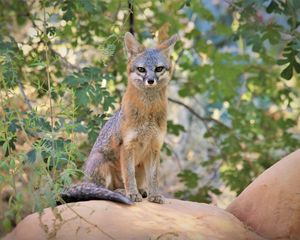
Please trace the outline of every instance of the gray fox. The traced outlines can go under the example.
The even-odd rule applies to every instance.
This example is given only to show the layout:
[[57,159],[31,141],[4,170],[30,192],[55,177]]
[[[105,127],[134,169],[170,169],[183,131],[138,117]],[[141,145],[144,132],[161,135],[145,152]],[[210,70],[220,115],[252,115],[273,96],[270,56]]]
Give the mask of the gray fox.
[[63,192],[61,197],[66,202],[96,199],[103,199],[121,202],[128,204],[136,202],[142,201],[142,197],[148,197],[149,202],[163,203],[164,199],[158,192],[158,186],[160,155],[160,151],[166,131],[167,119],[167,86],[171,76],[171,63],[169,58],[170,52],[178,39],[177,34],[155,47],[147,49],[137,41],[131,33],[127,32],[125,35],[125,46],[127,51],[128,59],[127,71],[128,77],[128,85],[124,96],[123,96],[120,109],[110,118],[101,130],[99,135],[91,151],[85,164],[84,171],[85,175],[84,182],[70,187]]

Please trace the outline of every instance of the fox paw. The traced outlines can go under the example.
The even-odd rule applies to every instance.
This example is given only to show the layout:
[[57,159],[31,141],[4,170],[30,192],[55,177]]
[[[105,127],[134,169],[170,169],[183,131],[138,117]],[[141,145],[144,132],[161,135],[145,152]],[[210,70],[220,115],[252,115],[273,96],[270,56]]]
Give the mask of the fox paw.
[[146,198],[147,196],[147,191],[146,190],[141,188],[142,189],[138,189],[139,193],[141,194],[142,198]]
[[162,195],[151,195],[148,197],[148,201],[150,202],[162,204],[164,203],[164,199]]
[[127,197],[131,199],[130,200],[134,201],[135,202],[141,202],[142,200],[142,195],[139,193],[133,193],[131,194],[127,194]]
[[126,196],[126,192],[125,189],[119,188],[120,189],[116,189],[113,191],[121,194],[125,196]]
[[[146,198],[147,196],[147,191],[144,189],[138,189],[138,191],[142,197],[142,198]],[[122,188],[116,189],[113,191],[121,194],[125,196],[126,196],[126,192],[125,189]]]

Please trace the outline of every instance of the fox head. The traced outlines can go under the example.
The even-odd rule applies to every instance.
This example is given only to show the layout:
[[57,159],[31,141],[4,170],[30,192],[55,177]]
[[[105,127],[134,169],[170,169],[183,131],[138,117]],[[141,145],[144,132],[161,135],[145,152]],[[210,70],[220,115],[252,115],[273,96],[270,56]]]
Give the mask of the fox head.
[[178,38],[177,34],[153,48],[146,48],[138,42],[135,38],[131,33],[127,32],[125,35],[125,46],[127,51],[128,61],[128,65],[127,69],[129,80],[136,88],[141,89],[160,89],[168,84],[171,76],[171,68],[170,53]]

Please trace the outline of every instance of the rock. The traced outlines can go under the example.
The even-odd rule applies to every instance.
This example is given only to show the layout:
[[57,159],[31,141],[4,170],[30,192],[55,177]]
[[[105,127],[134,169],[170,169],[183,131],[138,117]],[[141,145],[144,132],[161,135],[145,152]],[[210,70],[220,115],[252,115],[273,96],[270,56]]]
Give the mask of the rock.
[[18,224],[16,228],[3,239],[6,240],[31,240],[54,239],[70,240],[77,239],[120,239],[124,240],[145,239],[149,240],[160,239],[196,239],[215,240],[222,239],[235,240],[246,239],[250,240],[273,239],[300,239],[300,149],[286,157],[264,172],[239,195],[228,207],[226,211],[211,205],[171,199],[167,199],[165,204],[156,204],[145,201],[129,206],[107,201],[91,201],[66,204],[53,209],[47,208],[42,215],[36,213],[28,216]]
[[6,240],[30,240],[53,239],[71,240],[76,239],[106,239],[138,240],[171,239],[209,239],[213,240],[224,239],[236,239],[261,240],[263,238],[252,232],[241,222],[231,214],[217,207],[205,204],[170,199],[166,199],[166,204],[157,204],[151,203],[145,200],[132,206],[128,206],[108,201],[92,201],[66,204],[52,209],[46,208],[40,218],[37,213],[28,216],[18,224],[16,228],[3,239]]
[[263,173],[252,183],[228,206],[227,210],[233,214],[259,234],[269,239],[300,239],[300,149],[284,158],[268,169]]

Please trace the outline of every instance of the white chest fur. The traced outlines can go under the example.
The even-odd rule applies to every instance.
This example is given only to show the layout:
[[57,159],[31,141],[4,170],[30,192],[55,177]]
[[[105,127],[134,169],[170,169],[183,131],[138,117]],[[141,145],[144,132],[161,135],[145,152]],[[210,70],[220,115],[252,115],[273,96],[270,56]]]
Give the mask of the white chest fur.
[[154,141],[161,145],[163,144],[164,139],[165,135],[165,131],[163,131],[152,123],[147,123],[147,122],[142,125],[138,127],[129,129],[126,131],[123,137],[123,142],[125,146],[131,145],[131,144],[135,142],[140,143],[141,146],[146,146],[150,144]]

